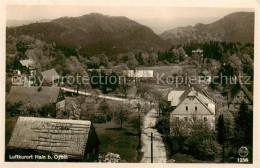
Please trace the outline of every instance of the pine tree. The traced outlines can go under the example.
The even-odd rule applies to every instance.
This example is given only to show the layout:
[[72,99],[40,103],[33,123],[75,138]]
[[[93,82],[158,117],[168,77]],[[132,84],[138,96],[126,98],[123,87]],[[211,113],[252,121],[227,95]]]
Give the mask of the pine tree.
[[221,114],[218,119],[217,128],[217,139],[220,145],[221,143],[222,147],[222,160],[224,164],[225,150],[225,142],[227,139],[227,130],[225,124],[225,122],[223,114]]

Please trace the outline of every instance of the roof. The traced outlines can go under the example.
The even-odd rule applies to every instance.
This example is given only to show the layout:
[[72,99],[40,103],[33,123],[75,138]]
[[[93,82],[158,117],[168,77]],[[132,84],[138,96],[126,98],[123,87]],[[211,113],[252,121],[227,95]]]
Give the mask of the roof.
[[202,53],[204,51],[202,50],[198,48],[199,49],[193,50],[191,51],[193,52],[195,52],[200,53],[198,52]]
[[10,91],[7,97],[7,102],[12,103],[18,103],[20,102],[24,104],[33,106],[34,107],[41,107],[52,103],[56,103],[58,99],[60,91],[60,88],[58,87],[42,87],[41,91],[37,91],[39,90],[39,87],[33,86],[28,87],[24,86],[12,86]]
[[51,70],[47,70],[43,72],[41,72],[41,74],[47,82],[52,82],[57,79],[61,77],[60,76],[55,70],[56,69],[49,69]]
[[201,73],[206,76],[210,75],[210,72],[206,70],[205,70]]
[[178,90],[173,90],[169,92],[168,97],[168,101],[171,101],[171,105],[173,106],[177,106],[180,102],[180,99],[181,95],[185,92],[181,90],[182,91]]
[[145,77],[149,78],[147,77],[153,77],[153,70],[136,70],[135,73],[135,77],[147,78]]
[[20,60],[20,62],[22,65],[23,66],[28,67],[26,68],[33,67],[34,67],[34,63],[35,64],[33,60],[29,59],[25,60]]
[[[194,89],[192,86],[192,88],[188,87],[179,98],[178,102],[179,102],[177,106],[179,106],[188,96],[192,96],[197,98],[200,103],[212,114],[214,114],[214,110],[213,112],[212,109],[207,106],[209,105],[205,105],[210,103],[213,101],[207,96],[209,95],[205,95],[201,94],[197,88]],[[174,109],[173,113],[175,111]]]
[[231,90],[228,95],[228,98],[229,102],[232,102],[234,98],[240,90],[244,90],[243,91],[247,96],[252,103],[253,101],[253,96],[251,92],[249,91],[248,90],[245,86],[239,83],[237,83]]
[[83,158],[91,127],[91,121],[76,120],[54,119],[47,118],[25,117],[19,117],[16,123],[10,140],[8,144],[8,148],[15,148],[36,150],[47,151],[47,152],[63,154],[67,154],[69,158]]
[[248,62],[252,65],[254,64],[254,62],[250,57],[249,55],[245,54],[243,56],[247,61]]

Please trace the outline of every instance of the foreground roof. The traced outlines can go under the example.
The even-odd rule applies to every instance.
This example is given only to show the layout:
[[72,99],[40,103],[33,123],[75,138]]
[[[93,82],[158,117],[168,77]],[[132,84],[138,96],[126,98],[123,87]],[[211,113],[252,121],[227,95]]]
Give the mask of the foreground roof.
[[10,91],[7,97],[7,102],[12,103],[18,103],[20,102],[24,104],[33,106],[34,107],[41,107],[52,103],[56,103],[58,99],[60,91],[60,88],[58,87],[41,87],[41,89],[38,88],[40,87],[34,86],[27,87],[25,86],[12,86]]
[[46,118],[24,117],[19,117],[16,123],[10,140],[8,146],[10,148],[16,148],[25,149],[38,150],[45,151],[53,153],[67,154],[69,158],[83,158],[85,151],[87,141],[91,126],[91,121],[75,120],[54,119]]

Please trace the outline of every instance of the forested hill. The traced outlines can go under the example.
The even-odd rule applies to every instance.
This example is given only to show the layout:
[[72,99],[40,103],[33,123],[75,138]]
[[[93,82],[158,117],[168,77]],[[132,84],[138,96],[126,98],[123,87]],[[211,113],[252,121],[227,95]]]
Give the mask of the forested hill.
[[165,31],[160,36],[164,39],[169,39],[173,45],[189,43],[193,42],[202,43],[210,41],[222,41],[229,42],[254,43],[254,12],[237,12],[228,15],[221,19],[213,23],[209,24],[197,24],[194,26],[181,27]]
[[103,53],[109,55],[123,52],[132,51],[136,52],[153,51],[157,52],[158,51],[165,50],[169,45],[160,37],[154,33],[151,29],[125,17],[114,17],[93,13],[79,17],[65,17],[54,20],[50,22],[40,23],[35,23],[18,27],[11,28],[7,28],[7,37],[12,36],[16,38],[22,35],[27,35],[48,43],[54,43],[62,47],[75,49],[82,55],[91,55]]

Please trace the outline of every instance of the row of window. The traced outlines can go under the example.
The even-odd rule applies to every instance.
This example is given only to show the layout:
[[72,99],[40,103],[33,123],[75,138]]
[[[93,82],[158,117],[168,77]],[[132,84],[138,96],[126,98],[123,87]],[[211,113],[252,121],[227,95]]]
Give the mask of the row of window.
[[[203,119],[204,121],[208,121],[208,120],[207,116],[204,116]],[[196,117],[192,117],[192,121],[196,121],[198,119]],[[188,117],[183,117],[184,121],[188,121]],[[180,120],[180,117],[175,117],[175,120],[178,121]]]
[[[190,110],[189,109],[189,106],[186,106],[186,111]],[[199,110],[198,109],[196,105],[195,107],[195,111]]]

